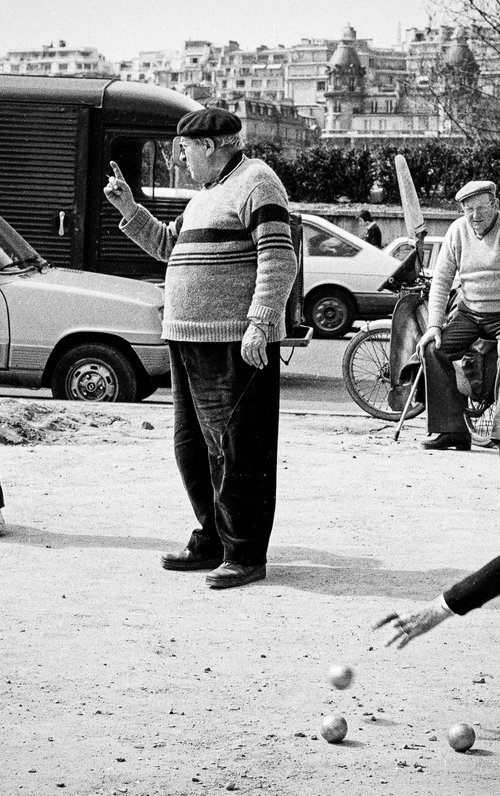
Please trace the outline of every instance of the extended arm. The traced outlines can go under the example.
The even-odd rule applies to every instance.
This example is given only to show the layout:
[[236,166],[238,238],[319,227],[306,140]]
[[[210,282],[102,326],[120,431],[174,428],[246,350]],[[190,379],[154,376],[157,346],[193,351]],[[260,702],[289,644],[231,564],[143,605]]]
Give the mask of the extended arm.
[[484,566],[455,584],[441,595],[418,611],[401,616],[393,612],[375,624],[374,629],[379,628],[391,622],[395,632],[385,645],[388,646],[399,640],[397,647],[402,648],[408,644],[412,639],[427,632],[449,617],[455,615],[463,615],[500,595],[500,556],[493,559]]

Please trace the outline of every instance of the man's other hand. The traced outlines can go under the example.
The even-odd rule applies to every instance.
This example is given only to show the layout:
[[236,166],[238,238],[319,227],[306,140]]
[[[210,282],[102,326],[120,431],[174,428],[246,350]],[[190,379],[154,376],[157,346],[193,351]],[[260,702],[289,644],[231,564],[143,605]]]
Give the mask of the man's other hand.
[[417,345],[416,352],[420,361],[423,361],[424,351],[427,344],[433,340],[435,341],[436,348],[440,348],[441,344],[441,328],[436,326],[432,326],[424,334]]
[[248,365],[261,369],[268,364],[268,361],[266,352],[267,336],[265,331],[254,324],[250,324],[242,339],[241,348],[241,355],[243,359]]

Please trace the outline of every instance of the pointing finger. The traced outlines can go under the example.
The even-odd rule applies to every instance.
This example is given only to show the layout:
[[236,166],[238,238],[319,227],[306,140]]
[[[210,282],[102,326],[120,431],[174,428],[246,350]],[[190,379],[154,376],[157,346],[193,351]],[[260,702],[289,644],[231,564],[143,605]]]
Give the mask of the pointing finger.
[[120,180],[124,181],[124,178],[122,173],[118,165],[115,161],[110,161],[110,165],[113,171],[116,178]]

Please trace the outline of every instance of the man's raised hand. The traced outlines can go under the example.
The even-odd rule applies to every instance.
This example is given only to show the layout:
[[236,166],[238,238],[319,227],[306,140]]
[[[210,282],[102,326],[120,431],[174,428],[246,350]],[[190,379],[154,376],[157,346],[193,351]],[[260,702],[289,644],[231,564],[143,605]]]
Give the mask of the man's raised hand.
[[113,172],[113,176],[109,176],[107,185],[104,188],[104,193],[109,202],[118,209],[126,221],[130,220],[135,213],[138,206],[134,199],[130,187],[125,180],[121,171],[118,165],[115,161],[110,161],[110,165]]

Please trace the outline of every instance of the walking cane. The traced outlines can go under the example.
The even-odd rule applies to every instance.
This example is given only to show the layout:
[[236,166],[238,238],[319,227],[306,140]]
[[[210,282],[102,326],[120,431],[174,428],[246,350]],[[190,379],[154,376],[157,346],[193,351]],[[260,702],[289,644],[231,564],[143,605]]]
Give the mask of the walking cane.
[[409,394],[396,428],[393,438],[396,442],[398,440],[403,425],[417,389],[419,381],[423,373],[423,364],[421,364],[419,368]]

